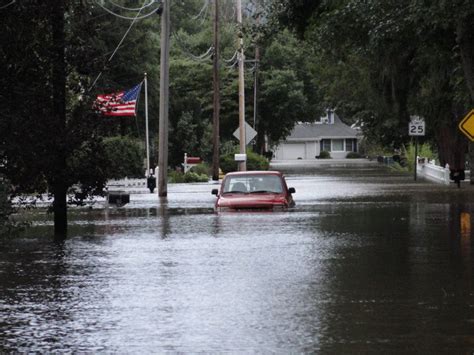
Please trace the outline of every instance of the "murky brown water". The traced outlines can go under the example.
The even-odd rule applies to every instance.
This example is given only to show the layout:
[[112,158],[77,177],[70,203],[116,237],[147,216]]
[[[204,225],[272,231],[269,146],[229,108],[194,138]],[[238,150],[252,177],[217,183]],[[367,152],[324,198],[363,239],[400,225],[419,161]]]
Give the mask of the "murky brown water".
[[193,352],[314,352],[347,353],[361,352],[432,353],[471,353],[474,349],[474,311],[472,238],[469,214],[474,213],[474,190],[467,185],[460,189],[422,182],[403,175],[391,176],[376,166],[355,168],[327,168],[303,175],[289,175],[288,182],[297,189],[295,211],[284,213],[216,215],[212,213],[212,184],[170,185],[168,201],[161,204],[151,195],[134,196],[126,208],[97,208],[71,213],[70,239],[60,245],[51,241],[51,221],[37,217],[34,227],[26,235],[14,240],[0,240],[0,352],[118,352],[122,353]]

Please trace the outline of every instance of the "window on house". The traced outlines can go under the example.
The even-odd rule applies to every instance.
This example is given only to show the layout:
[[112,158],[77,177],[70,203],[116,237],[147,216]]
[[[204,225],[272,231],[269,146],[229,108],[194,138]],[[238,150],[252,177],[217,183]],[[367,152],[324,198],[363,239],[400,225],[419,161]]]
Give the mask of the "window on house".
[[348,152],[352,152],[356,151],[354,149],[354,140],[352,139],[346,139],[346,149],[344,149]]
[[344,139],[333,139],[332,142],[332,151],[344,151]]
[[320,145],[321,151],[326,151],[330,152],[331,150],[331,140],[327,139],[322,139]]

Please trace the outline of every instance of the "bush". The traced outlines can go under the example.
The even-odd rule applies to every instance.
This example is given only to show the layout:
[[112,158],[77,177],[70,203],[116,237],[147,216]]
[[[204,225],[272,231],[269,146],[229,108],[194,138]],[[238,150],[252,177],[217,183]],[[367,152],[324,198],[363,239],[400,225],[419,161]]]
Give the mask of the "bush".
[[[248,150],[247,153],[247,170],[268,170],[269,166],[269,162],[267,158],[258,154]],[[229,153],[221,156],[220,161],[220,167],[223,172],[226,173],[238,170],[238,165],[236,161],[235,163],[234,156],[235,153]]]
[[[421,157],[427,158],[430,160],[436,159],[437,157],[436,153],[432,150],[429,144],[425,143],[423,144],[419,144],[418,149],[418,156]],[[415,145],[411,143],[410,143],[406,149],[405,157],[406,161],[406,165],[407,164],[410,171],[414,171],[415,151]]]
[[349,152],[346,156],[346,158],[351,159],[357,159],[362,157],[359,153],[355,152]]
[[107,178],[120,179],[126,177],[132,178],[135,177],[144,177],[144,170],[143,163],[145,155],[143,149],[138,142],[127,137],[110,137],[105,139],[104,138],[105,152],[107,164],[105,168]]
[[316,158],[323,159],[331,159],[331,157],[330,152],[326,151],[321,151],[318,157]]
[[210,169],[209,165],[205,163],[201,163],[191,168],[190,171],[195,173],[199,175],[204,175],[209,176],[210,174]]
[[185,183],[200,182],[208,182],[209,180],[209,178],[207,174],[198,174],[191,171],[188,171],[188,172],[184,174],[184,181]]
[[184,183],[184,173],[183,173],[180,171],[169,171],[168,174],[168,181],[171,183]]
[[200,174],[190,171],[186,172],[185,174],[180,171],[172,171],[168,172],[168,179],[170,183],[183,183],[204,182],[208,182],[209,178],[207,174]]

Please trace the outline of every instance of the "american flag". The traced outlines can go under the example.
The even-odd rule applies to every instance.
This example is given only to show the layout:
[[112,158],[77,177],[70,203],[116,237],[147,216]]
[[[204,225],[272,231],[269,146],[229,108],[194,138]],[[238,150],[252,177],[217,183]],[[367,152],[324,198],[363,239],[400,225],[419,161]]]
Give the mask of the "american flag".
[[129,90],[125,91],[118,92],[113,94],[108,94],[98,95],[96,100],[94,104],[94,109],[99,113],[105,116],[136,116],[136,107],[138,100],[142,83],[140,83]]

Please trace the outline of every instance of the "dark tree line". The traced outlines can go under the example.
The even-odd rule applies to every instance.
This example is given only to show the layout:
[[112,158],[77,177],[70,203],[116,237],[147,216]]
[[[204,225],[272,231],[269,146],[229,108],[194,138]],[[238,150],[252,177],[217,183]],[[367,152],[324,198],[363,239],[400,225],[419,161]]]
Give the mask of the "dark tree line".
[[457,0],[444,2],[436,1],[407,0],[401,1],[352,0],[332,1],[282,0],[274,3],[274,11],[279,23],[294,29],[304,41],[312,45],[318,54],[314,64],[319,66],[318,80],[324,88],[323,93],[325,100],[343,116],[353,117],[363,122],[366,137],[387,145],[399,146],[407,141],[407,124],[412,114],[425,117],[429,131],[429,138],[437,150],[442,164],[449,163],[452,167],[463,168],[468,139],[461,135],[457,127],[460,120],[470,109],[474,100],[474,50],[474,5],[471,1]]

